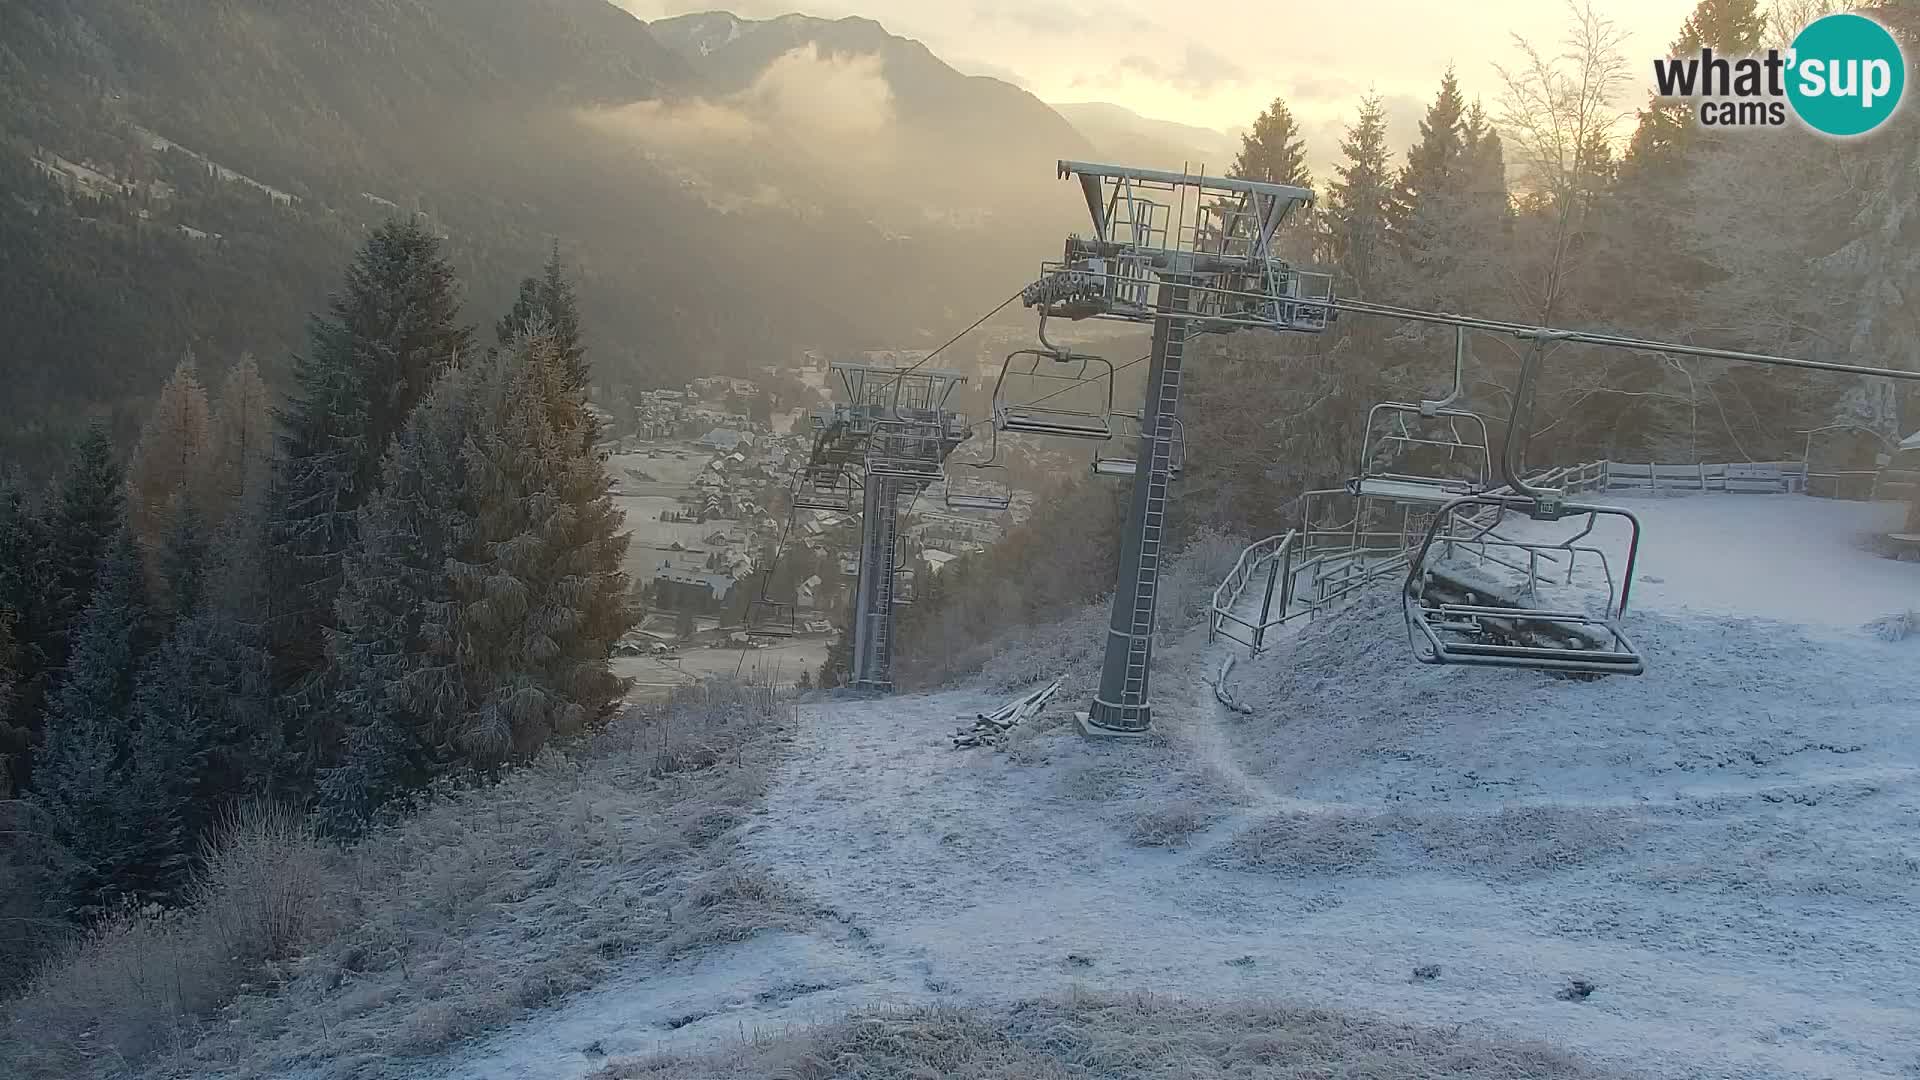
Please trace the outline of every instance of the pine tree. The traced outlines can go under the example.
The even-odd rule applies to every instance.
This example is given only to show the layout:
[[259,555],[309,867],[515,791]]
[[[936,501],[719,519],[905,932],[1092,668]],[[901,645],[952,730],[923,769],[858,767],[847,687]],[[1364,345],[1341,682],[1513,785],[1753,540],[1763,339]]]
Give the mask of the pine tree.
[[13,792],[25,789],[33,734],[39,728],[37,701],[28,697],[46,665],[31,637],[37,599],[35,585],[41,576],[38,565],[43,553],[37,534],[39,524],[26,500],[19,476],[10,469],[0,473],[0,624],[4,624],[5,642],[0,664],[4,664],[5,693],[0,695],[0,757],[0,788]]
[[171,524],[165,541],[151,560],[154,565],[152,592],[152,605],[158,618],[166,624],[191,618],[202,595],[208,556],[208,540],[198,511],[189,503]]
[[556,239],[541,276],[522,280],[516,301],[507,315],[495,325],[499,346],[510,347],[520,335],[534,327],[544,325],[558,351],[567,389],[584,394],[591,384],[590,366],[586,360],[575,288],[567,277]]
[[[1755,0],[1701,0],[1682,26],[1667,55],[1674,57],[1697,56],[1703,48],[1711,48],[1718,54],[1732,58],[1759,52],[1765,41],[1768,20]],[[1663,172],[1680,166],[1680,161],[1702,133],[1693,118],[1690,102],[1653,96],[1640,116],[1627,156],[1637,168]]]
[[209,410],[205,392],[199,381],[194,357],[190,349],[166,381],[146,422],[128,468],[128,518],[135,536],[149,554],[159,551],[175,517],[189,500],[201,470],[209,436]]
[[1504,145],[1499,132],[1486,115],[1480,103],[1476,101],[1468,112],[1462,128],[1462,157],[1465,174],[1464,191],[1470,205],[1470,212],[1478,221],[1504,228],[1510,226],[1513,212],[1507,178]]
[[1283,100],[1277,98],[1258,117],[1247,134],[1243,135],[1241,148],[1233,164],[1230,175],[1242,179],[1307,187],[1311,187],[1311,174],[1307,167],[1305,150],[1297,124]]
[[607,667],[611,646],[630,625],[621,561],[626,545],[601,463],[580,438],[587,416],[554,339],[537,331],[517,338],[510,350],[464,367],[442,382],[407,425],[389,456],[381,489],[360,514],[360,541],[350,557],[332,647],[352,723],[345,762],[324,778],[321,804],[331,827],[347,832],[363,827],[379,807],[455,768],[487,769],[532,755],[551,736],[572,731],[599,714],[626,689]]
[[590,448],[592,420],[560,342],[543,326],[523,333],[505,356],[504,394],[489,401],[495,421],[465,445],[477,543],[450,566],[469,662],[480,678],[459,742],[471,760],[487,766],[530,755],[551,736],[577,731],[625,691],[606,665],[612,646],[631,626],[625,603],[627,576],[619,569],[627,545],[602,464]]
[[[0,545],[12,550],[0,567],[0,587],[9,590],[17,617],[16,634],[20,668],[13,710],[14,726],[24,729],[30,746],[41,738],[50,691],[67,662],[79,619],[91,600],[105,552],[123,521],[125,484],[105,425],[95,423],[79,438],[44,510],[37,514],[26,504],[15,484],[0,511]],[[14,787],[20,791],[31,786],[33,756],[27,754],[13,761]]]
[[472,331],[460,325],[457,280],[435,237],[419,223],[391,222],[375,230],[348,270],[345,289],[331,302],[329,318],[314,320],[309,351],[295,363],[296,392],[279,419],[283,429],[270,524],[275,589],[274,636],[275,685],[289,726],[290,748],[310,771],[337,756],[342,731],[327,689],[327,641],[342,580],[344,557],[356,541],[357,513],[378,485],[381,455],[436,377],[469,350]]
[[1438,94],[1419,125],[1420,141],[1408,151],[1407,163],[1400,174],[1394,193],[1393,222],[1406,244],[1419,243],[1417,216],[1423,200],[1446,189],[1460,167],[1463,145],[1461,137],[1465,106],[1454,71],[1450,66],[1444,75]]
[[34,797],[46,812],[55,837],[75,865],[68,887],[72,909],[82,914],[98,911],[112,899],[120,872],[138,860],[142,841],[129,823],[139,818],[138,792],[127,788],[124,763],[131,747],[127,710],[144,644],[144,571],[138,548],[129,531],[119,530],[103,563],[89,603],[75,625],[71,652],[58,678],[48,712],[44,745],[35,772]]
[[1471,309],[1485,303],[1500,252],[1498,230],[1504,225],[1505,177],[1491,175],[1494,169],[1505,172],[1497,137],[1477,107],[1469,111],[1450,68],[1420,126],[1421,140],[1408,151],[1407,162],[1396,182],[1390,215],[1395,251],[1402,270],[1397,286],[1412,302],[1454,310]]
[[272,417],[267,390],[252,354],[243,354],[228,372],[222,384],[211,426],[210,442],[198,497],[209,523],[218,526],[238,503],[255,503],[264,496],[272,467]]
[[1363,298],[1377,298],[1378,277],[1387,254],[1388,222],[1392,207],[1393,190],[1389,167],[1384,111],[1379,96],[1372,93],[1362,100],[1358,116],[1342,141],[1343,163],[1335,167],[1336,180],[1330,184],[1331,254],[1342,275],[1341,292]]
[[78,441],[59,485],[44,527],[47,557],[40,568],[43,580],[36,586],[45,608],[42,617],[36,620],[35,635],[47,663],[54,671],[64,666],[69,653],[69,633],[88,604],[108,546],[121,526],[125,503],[124,480],[105,426],[96,422]]
[[11,796],[14,789],[12,766],[15,760],[25,755],[30,745],[27,727],[13,723],[13,711],[20,674],[19,652],[15,638],[16,615],[10,610],[0,607],[0,800]]

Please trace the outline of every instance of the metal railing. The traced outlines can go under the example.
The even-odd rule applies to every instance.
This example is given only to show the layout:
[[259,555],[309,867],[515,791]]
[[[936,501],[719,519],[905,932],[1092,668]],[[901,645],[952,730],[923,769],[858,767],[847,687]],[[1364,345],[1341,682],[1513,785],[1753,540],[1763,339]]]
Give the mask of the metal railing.
[[[1244,549],[1231,572],[1214,591],[1210,609],[1209,642],[1222,637],[1248,647],[1255,655],[1263,650],[1266,631],[1302,616],[1311,617],[1381,576],[1405,569],[1407,554],[1404,549],[1383,555],[1374,554],[1386,549],[1337,548],[1313,552],[1305,547],[1301,530],[1294,530],[1262,539]],[[1234,611],[1248,588],[1265,571],[1265,583],[1259,615],[1254,620],[1243,617]]]
[[[1248,647],[1255,655],[1264,649],[1267,631],[1302,616],[1311,618],[1378,578],[1406,570],[1414,536],[1424,536],[1425,528],[1412,529],[1404,507],[1398,529],[1368,529],[1360,527],[1373,496],[1354,496],[1354,519],[1346,524],[1316,528],[1304,527],[1259,540],[1243,550],[1233,569],[1215,590],[1210,608],[1209,641],[1225,638]],[[1480,507],[1455,519],[1466,533],[1447,532],[1448,550],[1466,546],[1484,561],[1501,561],[1488,548],[1542,548],[1528,554],[1528,567],[1512,567],[1528,574],[1529,585],[1546,578],[1537,570],[1540,557],[1557,563],[1550,551],[1558,545],[1526,545],[1494,534],[1503,514],[1495,507]],[[1531,485],[1560,487],[1569,493],[1605,489],[1607,474],[1605,461],[1546,470],[1527,478]],[[1234,610],[1262,570],[1267,578],[1258,619],[1244,618]],[[1343,488],[1308,495],[1351,495]],[[1568,577],[1573,572],[1569,553]]]

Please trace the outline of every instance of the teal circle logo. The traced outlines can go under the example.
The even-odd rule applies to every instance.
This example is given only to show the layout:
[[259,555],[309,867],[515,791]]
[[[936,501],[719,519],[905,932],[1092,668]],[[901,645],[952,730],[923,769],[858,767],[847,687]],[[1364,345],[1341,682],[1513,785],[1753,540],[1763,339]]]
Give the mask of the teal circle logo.
[[1859,14],[1843,13],[1824,16],[1807,25],[1793,40],[1787,94],[1796,114],[1812,128],[1824,134],[1843,137],[1861,135],[1876,129],[1894,113],[1904,90],[1906,63],[1896,39],[1882,24]]

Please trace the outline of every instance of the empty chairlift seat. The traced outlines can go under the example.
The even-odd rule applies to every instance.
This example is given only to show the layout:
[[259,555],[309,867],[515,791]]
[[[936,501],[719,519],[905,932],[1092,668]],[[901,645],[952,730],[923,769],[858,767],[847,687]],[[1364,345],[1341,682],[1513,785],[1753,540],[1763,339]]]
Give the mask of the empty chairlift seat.
[[1008,354],[993,393],[993,417],[995,430],[1060,437],[1106,440],[1112,438],[1113,366],[1108,360],[1094,355],[1031,349]]
[[1004,511],[1011,506],[1011,489],[1006,466],[990,462],[983,463],[949,462],[946,481],[946,505],[948,509],[962,511]]
[[[1141,421],[1133,414],[1114,414],[1115,432],[1121,446],[1111,453],[1096,448],[1091,465],[1091,472],[1097,476],[1122,477],[1130,478],[1136,475],[1138,466],[1137,457],[1121,450],[1137,450],[1138,443],[1137,434]],[[1184,426],[1178,417],[1171,420],[1171,445],[1168,457],[1168,479],[1177,481],[1183,476],[1185,459]],[[1131,444],[1126,440],[1133,435]]]
[[1395,502],[1440,504],[1485,490],[1492,469],[1490,445],[1484,421],[1471,411],[1394,402],[1384,402],[1370,409],[1363,433],[1359,474],[1347,482],[1348,491],[1357,496],[1384,498]]
[[798,632],[797,611],[795,605],[769,599],[763,596],[750,601],[746,631],[751,637],[782,638],[795,636]]
[[855,506],[855,489],[852,475],[846,469],[824,466],[807,466],[796,478],[792,504],[797,508],[849,512]]

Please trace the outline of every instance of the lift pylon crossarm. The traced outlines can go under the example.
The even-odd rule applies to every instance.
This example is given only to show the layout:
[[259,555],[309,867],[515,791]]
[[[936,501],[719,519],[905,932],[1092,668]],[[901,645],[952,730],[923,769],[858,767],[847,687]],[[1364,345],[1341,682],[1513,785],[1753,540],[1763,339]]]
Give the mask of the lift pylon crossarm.
[[[1313,205],[1311,190],[1290,185],[1062,160],[1057,175],[1079,180],[1095,233],[1091,238],[1069,237],[1061,259],[1042,263],[1040,279],[1022,292],[1023,303],[1048,315],[1077,319],[1093,317],[1143,323],[1171,317],[1192,322],[1200,332],[1222,332],[1249,327],[1310,332],[1322,331],[1333,317],[1331,275],[1300,270],[1273,255],[1274,234],[1291,211]],[[1171,309],[1155,301],[1155,285],[1171,274],[1183,278],[1183,303]]]

